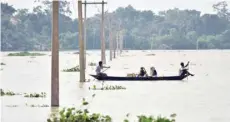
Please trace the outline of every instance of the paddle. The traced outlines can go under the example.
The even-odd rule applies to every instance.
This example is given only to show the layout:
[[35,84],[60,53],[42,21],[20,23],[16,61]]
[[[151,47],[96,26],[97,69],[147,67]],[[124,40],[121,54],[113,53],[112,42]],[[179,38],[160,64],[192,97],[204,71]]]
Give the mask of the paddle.
[[[111,67],[105,67],[106,69],[101,72],[103,73]],[[93,81],[97,79],[95,77]]]
[[[188,64],[188,69],[189,71],[190,62],[189,60],[187,64]],[[188,81],[188,76],[187,79]]]
[[[102,73],[109,69],[111,67],[106,67],[106,69],[102,71]],[[102,81],[102,89],[104,85],[104,81]],[[96,79],[95,77],[93,81]]]
[[[189,71],[190,62],[189,60],[187,64],[188,69]],[[193,76],[195,75],[190,73],[192,77]],[[188,76],[187,79],[188,81]]]
[[102,73],[109,69],[111,67],[105,67],[107,68],[103,71],[102,72]]

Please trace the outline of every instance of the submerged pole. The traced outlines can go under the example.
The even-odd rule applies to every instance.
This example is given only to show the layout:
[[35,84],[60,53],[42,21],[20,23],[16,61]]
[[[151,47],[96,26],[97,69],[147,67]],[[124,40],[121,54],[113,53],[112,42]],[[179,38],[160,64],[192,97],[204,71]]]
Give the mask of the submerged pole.
[[114,53],[113,54],[115,59],[116,57],[116,45],[117,41],[116,43],[117,38],[117,34],[116,34],[114,39],[113,37],[113,49]]
[[82,11],[82,1],[80,0],[78,2],[78,26],[79,34],[78,36],[79,40],[78,38],[79,42],[79,52],[80,56],[79,54],[80,71],[80,82],[84,82],[85,80],[85,72],[84,61],[85,63],[84,59],[85,55],[84,47],[83,32],[83,26]]
[[123,31],[120,31],[121,35],[120,33],[120,55],[122,53],[123,47]]
[[59,106],[59,18],[58,20],[59,12],[59,1],[53,1],[52,4],[53,13],[52,14],[52,54],[51,69],[52,67],[51,74],[51,105],[52,107]]
[[117,32],[116,47],[117,55],[120,53],[118,53],[120,49],[119,44],[120,46],[120,37],[119,33],[120,31]]
[[196,44],[196,50],[200,49],[199,48],[199,41],[197,39]]
[[[84,57],[84,67],[86,70],[86,54],[87,42],[86,44],[87,40],[87,18],[86,14],[87,4],[85,4],[84,5],[84,44],[85,42],[84,47],[84,54],[85,52]],[[85,3],[86,3],[86,0],[85,1]]]
[[102,11],[101,26],[101,59],[104,65],[105,64],[106,64],[105,49],[105,42],[104,27],[104,4],[105,4],[104,0],[102,0]]
[[112,55],[113,45],[112,34],[111,27],[109,30],[109,41],[110,55],[110,61],[112,61]]

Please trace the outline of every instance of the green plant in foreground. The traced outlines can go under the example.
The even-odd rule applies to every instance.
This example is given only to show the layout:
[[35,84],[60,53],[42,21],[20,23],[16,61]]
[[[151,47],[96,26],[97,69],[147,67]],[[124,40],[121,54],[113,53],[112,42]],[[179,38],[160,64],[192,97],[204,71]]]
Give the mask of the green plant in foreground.
[[[49,118],[48,117],[47,122],[112,122],[112,118],[108,115],[105,115],[97,113],[93,113],[91,114],[88,109],[83,109],[69,108],[65,108],[61,110],[60,110],[58,114],[58,116],[54,114]],[[175,122],[175,120],[176,114],[172,114],[170,119],[165,117],[157,116],[159,117],[155,118],[152,116],[144,116],[146,115],[137,116],[138,120],[138,122]],[[83,98],[82,104],[83,106],[87,106],[89,103]],[[128,118],[126,119],[124,119],[123,122],[129,122]],[[95,94],[93,94],[92,97],[95,97]],[[129,114],[127,114],[126,117],[129,117]]]
[[78,66],[68,69],[61,70],[64,72],[80,72],[80,67]]
[[44,56],[46,54],[36,53],[24,52],[20,52],[18,53],[9,53],[8,56]]
[[[111,117],[107,115],[103,115],[98,113],[94,113],[90,114],[90,113],[87,109],[81,110],[83,109],[69,108],[65,108],[63,109],[58,113],[59,115],[58,117],[55,115],[54,114],[51,118],[47,119],[47,122],[112,122],[112,121]],[[88,102],[83,98],[82,104],[83,106],[87,106],[88,104]],[[94,93],[92,97],[96,96],[95,95]]]

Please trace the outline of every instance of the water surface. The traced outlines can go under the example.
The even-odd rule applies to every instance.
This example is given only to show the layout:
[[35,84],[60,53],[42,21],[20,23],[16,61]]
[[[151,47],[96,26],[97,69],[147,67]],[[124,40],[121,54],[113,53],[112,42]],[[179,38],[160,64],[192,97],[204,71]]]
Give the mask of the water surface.
[[[78,107],[83,97],[88,98],[91,103],[89,109],[93,112],[97,112],[111,115],[115,122],[122,121],[127,113],[131,113],[131,118],[135,118],[135,115],[143,114],[154,115],[163,115],[168,116],[172,113],[177,113],[177,122],[230,122],[230,82],[229,78],[230,70],[230,50],[210,50],[208,51],[131,51],[125,52],[112,61],[109,61],[109,52],[107,52],[107,64],[112,67],[105,72],[109,75],[125,76],[128,73],[138,72],[139,68],[143,65],[149,73],[150,66],[156,67],[159,75],[178,75],[179,65],[181,61],[185,62],[190,61],[190,71],[195,74],[195,77],[190,77],[183,82],[179,81],[149,82],[105,82],[105,84],[112,85],[118,85],[125,86],[128,90],[112,91],[92,91],[87,88],[93,85],[101,86],[101,83],[96,81],[82,84],[79,83],[79,73],[75,72],[69,73],[61,72],[62,69],[71,68],[75,66],[79,63],[78,55],[72,53],[75,51],[61,52],[60,53],[60,107]],[[50,104],[51,78],[51,59],[50,52],[41,52],[48,54],[45,56],[39,56],[35,58],[27,57],[7,57],[8,52],[1,52],[1,62],[7,64],[0,67],[4,69],[0,71],[1,79],[1,88],[21,93],[40,92],[47,92],[47,98],[40,98],[34,99],[21,96],[7,96],[1,97],[1,122],[13,122],[17,121],[24,122],[45,122],[52,110],[50,107],[42,108],[25,106],[33,104],[35,105]],[[88,51],[87,60],[87,64],[91,62],[98,62],[100,59],[100,51]],[[86,78],[94,80],[87,74],[94,73],[95,67],[87,66]],[[19,107],[6,107],[9,105],[16,105]],[[95,98],[91,99],[92,94],[96,94]],[[153,56],[147,56],[147,54],[156,54]]]

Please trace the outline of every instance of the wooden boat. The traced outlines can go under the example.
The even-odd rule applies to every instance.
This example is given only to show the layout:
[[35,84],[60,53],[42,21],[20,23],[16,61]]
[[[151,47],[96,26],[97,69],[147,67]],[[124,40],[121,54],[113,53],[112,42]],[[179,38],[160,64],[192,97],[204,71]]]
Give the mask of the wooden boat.
[[182,80],[186,78],[187,76],[188,78],[188,75],[180,76],[169,76],[153,77],[126,77],[112,76],[108,76],[104,77],[95,75],[89,75],[91,76],[98,80],[103,81],[157,81],[168,80],[173,81],[171,80],[175,80],[179,81],[177,80]]

